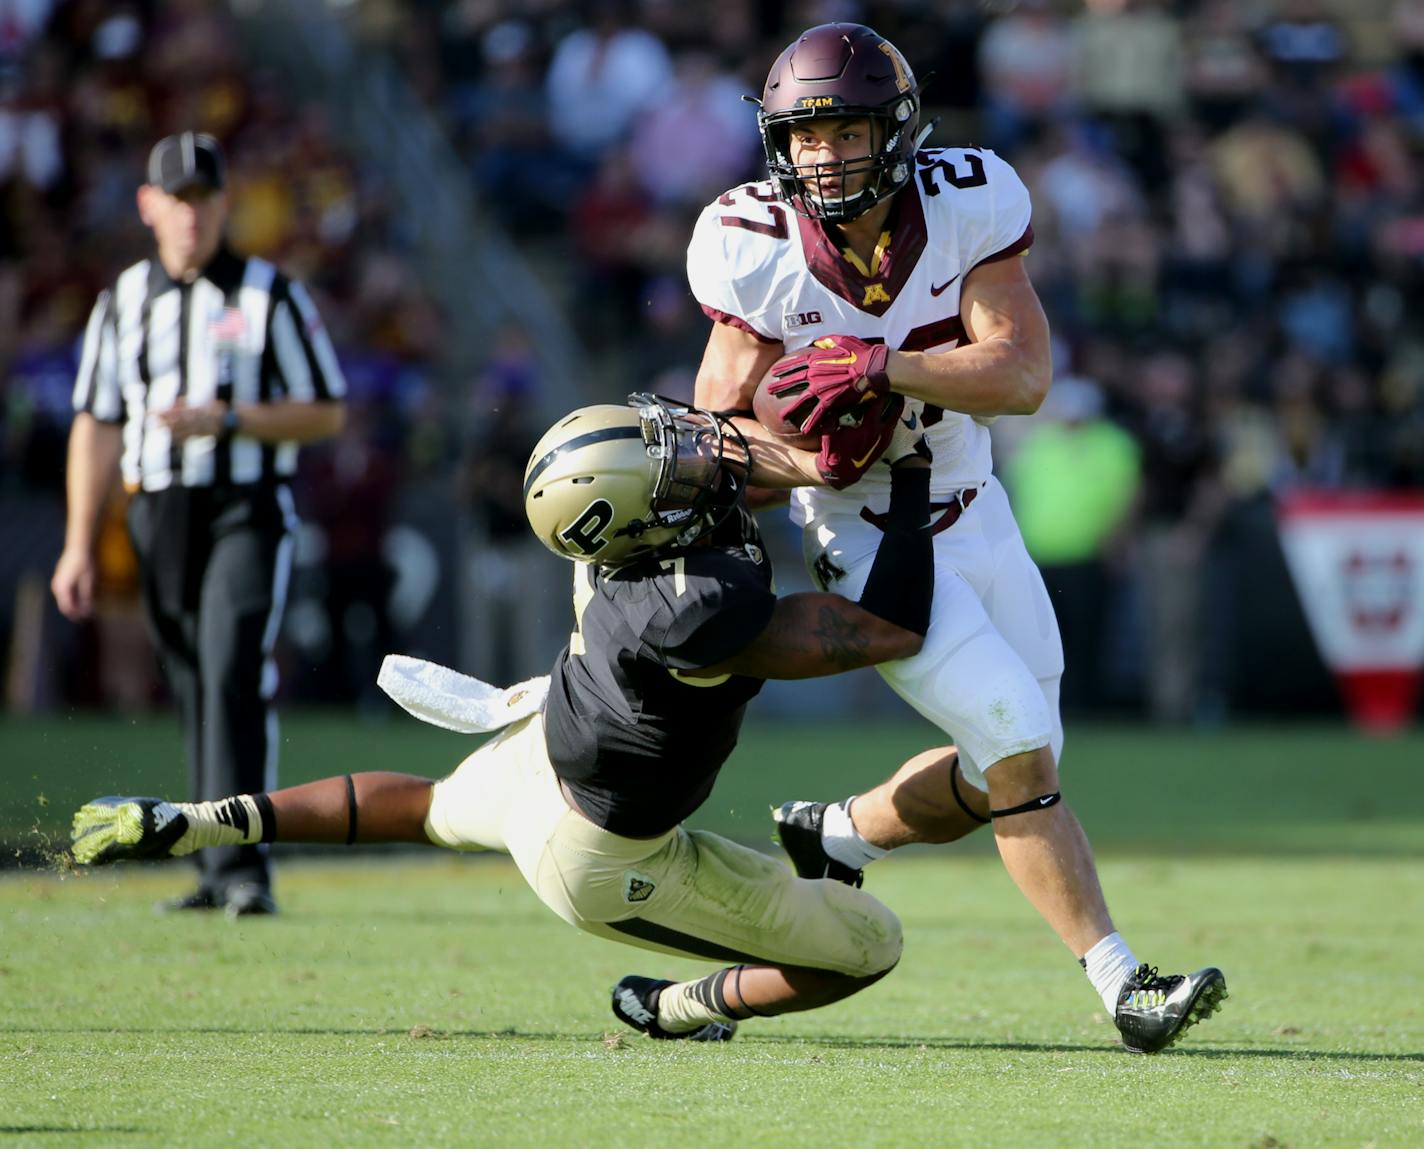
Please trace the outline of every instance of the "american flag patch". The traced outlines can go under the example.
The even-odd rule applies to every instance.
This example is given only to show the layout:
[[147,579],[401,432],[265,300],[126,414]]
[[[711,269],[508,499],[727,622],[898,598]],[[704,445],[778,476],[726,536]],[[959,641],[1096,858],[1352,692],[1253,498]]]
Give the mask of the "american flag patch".
[[225,307],[219,317],[210,321],[208,329],[209,338],[219,345],[234,346],[241,343],[247,331],[245,320],[241,309],[234,307]]

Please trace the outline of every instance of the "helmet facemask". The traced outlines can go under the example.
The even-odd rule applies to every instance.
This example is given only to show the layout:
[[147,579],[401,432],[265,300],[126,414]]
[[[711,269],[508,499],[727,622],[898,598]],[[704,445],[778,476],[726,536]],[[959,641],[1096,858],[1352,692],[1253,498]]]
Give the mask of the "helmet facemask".
[[[629,395],[629,404],[638,408],[643,441],[650,457],[659,460],[658,475],[650,503],[649,526],[689,525],[675,540],[682,545],[689,542],[707,526],[704,517],[723,494],[727,473],[724,469],[725,442],[724,423],[712,413],[645,392]],[[631,523],[627,529],[636,534],[638,527]]]
[[[783,199],[800,215],[829,222],[844,222],[856,218],[906,185],[912,170],[918,122],[918,104],[912,94],[897,101],[889,114],[883,109],[836,107],[825,109],[800,109],[774,114],[759,113],[758,120],[769,172]],[[791,135],[796,126],[811,120],[866,119],[870,125],[871,149],[867,155],[845,159],[797,165],[792,158]],[[819,179],[828,176],[840,181],[840,196],[823,196],[818,189]],[[843,194],[849,180],[864,175],[863,185],[850,196]]]

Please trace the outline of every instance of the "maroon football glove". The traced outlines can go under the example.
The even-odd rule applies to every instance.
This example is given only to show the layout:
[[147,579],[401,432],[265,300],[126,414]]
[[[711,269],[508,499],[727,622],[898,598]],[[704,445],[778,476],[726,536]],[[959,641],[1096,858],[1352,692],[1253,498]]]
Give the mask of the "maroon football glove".
[[818,471],[826,484],[837,490],[845,488],[859,479],[883,454],[895,433],[904,404],[904,397],[893,393],[870,406],[859,425],[838,428],[823,436],[821,448],[816,460]]
[[885,344],[872,344],[847,334],[818,339],[812,346],[783,358],[772,369],[773,381],[767,386],[771,397],[784,402],[780,412],[785,421],[798,425],[804,434],[825,434],[834,430],[846,413],[858,414],[890,391],[886,367],[889,351]]

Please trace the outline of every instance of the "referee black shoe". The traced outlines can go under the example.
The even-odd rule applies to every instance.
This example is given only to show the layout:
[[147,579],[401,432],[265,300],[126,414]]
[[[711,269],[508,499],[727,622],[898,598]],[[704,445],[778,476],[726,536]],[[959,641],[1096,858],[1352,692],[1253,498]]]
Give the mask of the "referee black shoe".
[[1219,969],[1209,967],[1191,974],[1159,976],[1155,967],[1143,963],[1129,977],[1119,995],[1115,1018],[1125,1049],[1135,1053],[1155,1053],[1173,1044],[1185,1030],[1214,1014],[1228,996],[1225,978]]
[[176,898],[160,900],[154,903],[155,912],[162,914],[196,911],[211,911],[220,908],[221,903],[211,891],[204,888],[199,888],[187,894]]
[[612,1011],[619,1020],[652,1038],[704,1042],[722,1042],[731,1040],[737,1029],[736,1021],[714,1021],[692,1031],[674,1033],[664,1030],[657,1022],[658,1001],[663,989],[675,983],[669,980],[658,980],[636,975],[628,975],[621,979],[612,990]]
[[863,885],[863,871],[844,864],[830,857],[823,848],[821,833],[827,804],[791,800],[773,811],[777,837],[798,876],[810,879],[827,879],[842,882],[858,889]]
[[278,912],[275,900],[267,887],[254,883],[242,883],[228,888],[224,901],[224,914],[230,921],[240,917],[273,915]]

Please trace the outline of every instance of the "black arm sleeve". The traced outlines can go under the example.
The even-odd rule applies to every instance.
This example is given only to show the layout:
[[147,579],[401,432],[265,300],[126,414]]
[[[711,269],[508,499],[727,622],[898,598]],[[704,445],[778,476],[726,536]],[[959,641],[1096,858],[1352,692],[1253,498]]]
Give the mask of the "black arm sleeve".
[[922,636],[927,633],[930,618],[934,580],[933,547],[930,525],[929,504],[930,468],[896,468],[891,475],[891,495],[884,533],[859,603],[862,608],[898,626]]

